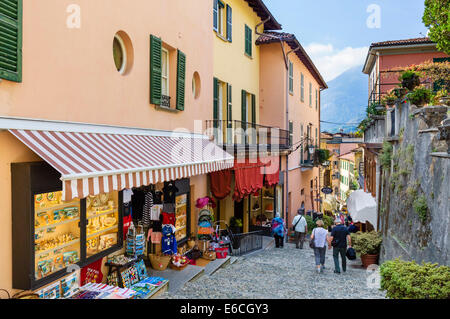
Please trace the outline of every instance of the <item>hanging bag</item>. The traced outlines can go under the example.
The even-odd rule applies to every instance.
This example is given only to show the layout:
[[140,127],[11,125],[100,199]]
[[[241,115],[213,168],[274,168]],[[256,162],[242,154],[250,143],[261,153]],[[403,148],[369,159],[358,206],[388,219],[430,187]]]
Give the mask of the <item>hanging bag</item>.
[[314,249],[315,247],[316,249],[315,244],[315,233],[314,235],[315,228],[313,231],[314,239],[310,239],[310,243],[309,244],[310,248]]
[[300,217],[293,227],[292,226],[292,231],[295,231],[295,229],[297,225],[301,220],[303,217],[304,216],[300,216]]

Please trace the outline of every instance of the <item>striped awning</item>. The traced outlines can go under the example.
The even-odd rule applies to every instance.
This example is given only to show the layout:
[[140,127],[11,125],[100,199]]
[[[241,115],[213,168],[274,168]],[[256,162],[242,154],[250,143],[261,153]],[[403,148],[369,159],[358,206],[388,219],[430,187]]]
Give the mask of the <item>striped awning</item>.
[[167,181],[205,174],[233,167],[234,158],[202,135],[177,134],[157,134],[147,133],[143,130],[133,134],[117,134],[98,132],[77,132],[50,130],[9,129],[10,132],[59,172],[63,183],[63,197],[67,200],[105,193]]

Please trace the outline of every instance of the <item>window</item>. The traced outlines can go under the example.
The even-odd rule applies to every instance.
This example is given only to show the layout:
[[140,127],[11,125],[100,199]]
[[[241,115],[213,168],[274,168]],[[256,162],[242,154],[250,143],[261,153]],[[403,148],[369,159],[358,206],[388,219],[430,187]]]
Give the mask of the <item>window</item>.
[[318,109],[318,89],[316,89],[315,92],[315,108],[317,112]]
[[223,16],[224,12],[224,4],[223,2],[219,0],[218,3],[218,27],[217,32],[221,35],[223,36],[224,26],[223,24],[224,22]]
[[22,82],[22,0],[2,1],[0,3],[0,78],[16,82]]
[[167,49],[162,48],[162,61],[161,84],[161,91],[162,95],[169,96],[169,53]]
[[289,62],[289,91],[292,95],[293,93],[293,64],[290,60]]
[[310,81],[309,86],[309,106],[312,107],[312,84]]
[[304,76],[302,72],[301,74],[301,95],[300,93],[301,98],[301,102],[304,102]]
[[301,194],[303,197],[304,193],[304,189],[301,189]]
[[315,145],[318,146],[318,128],[315,128]]
[[[179,50],[172,49],[167,45],[163,46],[162,39],[151,34],[150,41],[150,103],[156,105],[163,106],[170,109],[170,99],[176,99],[176,110],[184,111],[185,97],[186,55]],[[176,61],[176,67],[174,66],[170,67],[170,61]],[[170,77],[177,80],[176,81],[170,81]],[[173,87],[171,91],[170,87],[172,83]],[[174,58],[170,58],[172,54]]]
[[293,122],[291,121],[289,121],[289,141],[291,147],[293,144]]
[[245,54],[249,56],[250,58],[252,55],[252,44],[253,46],[252,39],[252,29],[246,25],[245,26]]

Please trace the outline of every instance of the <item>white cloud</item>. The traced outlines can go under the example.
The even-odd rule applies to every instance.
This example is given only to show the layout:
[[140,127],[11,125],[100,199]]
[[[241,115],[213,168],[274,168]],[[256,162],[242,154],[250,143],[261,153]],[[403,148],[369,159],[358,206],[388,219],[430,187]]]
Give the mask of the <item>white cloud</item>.
[[341,50],[334,48],[332,44],[310,43],[305,49],[326,81],[330,81],[337,77],[341,74],[355,66],[362,65],[364,62],[369,48],[365,47],[357,48],[347,47]]

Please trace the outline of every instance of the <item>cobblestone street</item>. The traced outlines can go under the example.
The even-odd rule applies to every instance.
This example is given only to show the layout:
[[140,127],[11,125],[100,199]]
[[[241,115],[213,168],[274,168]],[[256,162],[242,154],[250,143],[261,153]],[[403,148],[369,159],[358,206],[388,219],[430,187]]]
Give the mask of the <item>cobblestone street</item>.
[[167,293],[161,298],[188,299],[234,299],[265,298],[276,299],[280,298],[297,299],[329,298],[348,299],[384,298],[384,293],[376,289],[367,288],[366,280],[369,275],[360,265],[360,260],[347,261],[347,273],[335,274],[331,250],[327,250],[325,269],[323,273],[317,274],[315,270],[313,251],[306,242],[303,250],[295,249],[295,245],[288,244],[282,249],[270,248],[246,257],[240,257],[232,264],[220,269],[210,276],[202,276],[198,280],[188,283],[174,294]]

